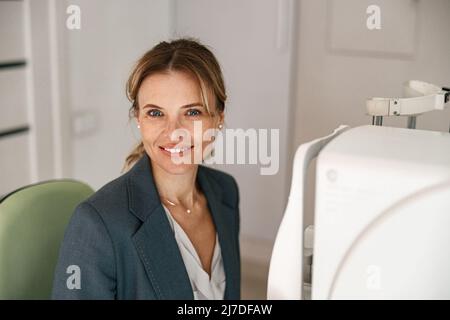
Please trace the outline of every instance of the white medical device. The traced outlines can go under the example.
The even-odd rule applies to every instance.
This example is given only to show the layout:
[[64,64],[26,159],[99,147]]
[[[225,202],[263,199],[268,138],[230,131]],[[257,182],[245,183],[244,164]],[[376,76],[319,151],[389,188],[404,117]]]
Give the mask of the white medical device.
[[[305,181],[307,169],[312,159],[317,158],[316,170],[315,211],[312,264],[312,280],[311,293],[312,299],[450,299],[450,133],[378,126],[351,127],[341,126],[328,136],[301,145],[295,155],[290,195],[282,222],[279,228],[272,254],[268,282],[268,299],[303,299],[305,262],[303,226]],[[431,108],[432,104],[421,106],[404,99],[401,103],[400,114],[410,115],[425,108]],[[435,93],[435,107],[448,100],[446,93]],[[390,101],[378,114],[384,116],[393,114]],[[380,106],[372,104],[373,110],[381,110]]]
[[444,110],[445,105],[450,99],[450,88],[436,86],[436,85],[416,80],[413,80],[403,83],[403,94],[406,98],[373,98],[366,101],[367,113],[373,116],[372,124],[377,125],[382,125],[383,116],[408,116],[408,128],[416,128],[416,118],[417,116],[430,111],[439,110]]

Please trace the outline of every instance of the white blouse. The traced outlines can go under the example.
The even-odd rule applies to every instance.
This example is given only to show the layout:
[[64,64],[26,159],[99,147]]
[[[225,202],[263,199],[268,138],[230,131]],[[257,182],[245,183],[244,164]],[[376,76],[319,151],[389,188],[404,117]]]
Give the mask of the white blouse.
[[224,298],[225,286],[225,275],[220,246],[217,233],[217,231],[211,269],[211,280],[208,274],[203,268],[199,257],[192,243],[187,235],[181,227],[172,216],[167,207],[163,205],[173,231],[190,280],[195,300],[221,300]]

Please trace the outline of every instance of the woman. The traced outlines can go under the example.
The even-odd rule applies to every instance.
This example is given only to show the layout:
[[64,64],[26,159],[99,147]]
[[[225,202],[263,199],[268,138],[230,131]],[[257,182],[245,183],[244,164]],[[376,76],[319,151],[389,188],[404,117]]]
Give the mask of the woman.
[[201,165],[202,160],[210,154],[214,134],[205,139],[211,131],[216,135],[223,125],[226,94],[220,67],[212,52],[195,40],[181,39],[170,42],[161,42],[148,52],[138,61],[127,82],[127,93],[132,105],[130,110],[143,140],[127,158],[126,167],[133,167],[125,174],[106,185],[78,206],[67,228],[55,274],[53,298],[58,299],[240,299],[239,202],[239,194],[236,182],[230,175]]

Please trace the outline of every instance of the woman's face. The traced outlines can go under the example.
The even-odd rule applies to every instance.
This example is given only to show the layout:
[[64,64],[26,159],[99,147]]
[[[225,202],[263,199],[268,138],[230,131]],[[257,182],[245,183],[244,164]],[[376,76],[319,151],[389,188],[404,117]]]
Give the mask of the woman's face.
[[[138,93],[138,99],[139,111],[137,117],[145,150],[151,159],[153,164],[172,174],[182,174],[192,169],[202,161],[204,155],[209,153],[212,129],[216,129],[223,121],[223,113],[214,112],[213,116],[208,113],[202,102],[200,88],[195,78],[184,72],[173,71],[168,73],[160,73],[148,76],[142,83]],[[215,105],[210,107],[215,111]]]

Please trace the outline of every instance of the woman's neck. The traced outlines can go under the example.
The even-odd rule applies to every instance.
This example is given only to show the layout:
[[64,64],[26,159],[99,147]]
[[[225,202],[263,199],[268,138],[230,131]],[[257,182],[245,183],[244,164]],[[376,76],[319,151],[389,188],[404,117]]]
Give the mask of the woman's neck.
[[194,204],[195,200],[198,196],[199,191],[196,184],[196,181],[198,166],[196,165],[190,170],[183,174],[170,174],[157,165],[152,163],[152,170],[155,184],[160,196],[173,202],[180,203],[190,207]]

